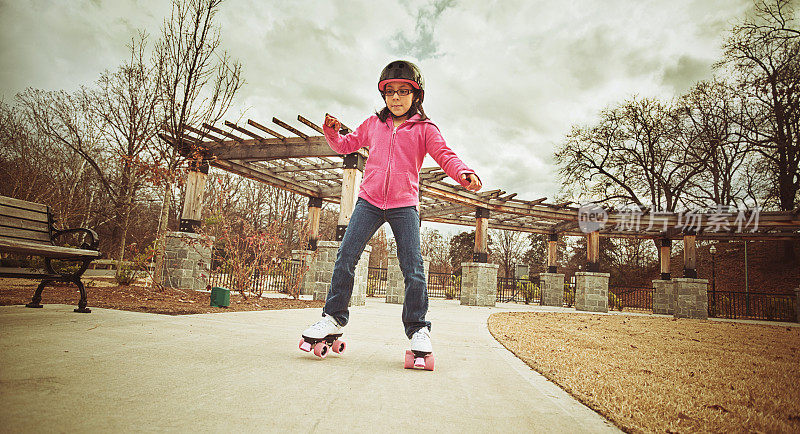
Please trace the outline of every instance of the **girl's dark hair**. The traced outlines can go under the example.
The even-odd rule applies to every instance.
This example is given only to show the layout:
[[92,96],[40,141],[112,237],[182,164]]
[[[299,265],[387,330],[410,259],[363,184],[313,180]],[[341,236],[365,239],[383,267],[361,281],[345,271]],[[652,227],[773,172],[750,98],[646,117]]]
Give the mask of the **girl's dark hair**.
[[[422,119],[419,120],[425,120],[429,119],[425,113],[421,103],[419,103],[419,95],[420,91],[417,89],[413,89],[413,100],[412,104],[407,113],[409,118],[418,113]],[[376,114],[381,121],[381,122],[385,122],[389,117],[393,116],[389,108],[385,106],[380,110]],[[384,102],[385,104],[385,97]]]

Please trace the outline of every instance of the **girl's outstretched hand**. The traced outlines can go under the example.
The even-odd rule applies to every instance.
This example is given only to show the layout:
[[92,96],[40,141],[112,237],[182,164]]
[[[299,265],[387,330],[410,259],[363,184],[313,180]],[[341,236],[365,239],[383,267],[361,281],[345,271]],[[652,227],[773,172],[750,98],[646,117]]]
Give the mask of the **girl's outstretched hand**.
[[339,120],[338,122],[338,119],[331,115],[326,113],[325,119],[324,121],[324,125],[330,128],[332,128],[338,131],[341,129],[341,124]]
[[465,188],[471,191],[476,191],[476,192],[480,190],[482,186],[481,182],[475,174],[470,173],[468,174],[462,174],[461,176],[462,180],[467,180],[470,184]]

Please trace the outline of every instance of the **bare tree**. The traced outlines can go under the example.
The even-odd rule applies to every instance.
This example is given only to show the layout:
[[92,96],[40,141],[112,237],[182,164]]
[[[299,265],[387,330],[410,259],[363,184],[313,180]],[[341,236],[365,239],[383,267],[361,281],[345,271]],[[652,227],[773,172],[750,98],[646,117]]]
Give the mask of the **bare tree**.
[[[761,0],[756,3],[755,14],[733,28],[730,36],[724,45],[724,58],[717,66],[729,68],[737,74],[741,89],[746,93],[748,114],[742,125],[747,132],[747,137],[762,157],[769,162],[769,168],[777,184],[777,201],[780,210],[793,210],[799,205],[798,194],[800,187],[800,32],[795,21],[794,3],[789,0]],[[788,261],[795,259],[791,241],[784,244],[784,259]]]
[[140,160],[142,156],[153,144],[157,130],[156,109],[158,98],[156,83],[153,77],[154,68],[148,65],[144,58],[147,38],[146,34],[139,34],[137,38],[132,38],[130,46],[130,58],[117,70],[113,72],[105,71],[98,80],[98,88],[86,93],[87,105],[96,115],[91,118],[97,121],[104,140],[107,144],[106,151],[111,153],[111,158],[116,169],[114,179],[109,180],[117,214],[115,218],[114,237],[116,243],[114,255],[118,262],[117,272],[122,271],[121,262],[124,258],[129,225],[136,195],[141,186],[149,181],[146,169],[147,164]]
[[[161,103],[164,117],[162,125],[165,134],[156,155],[164,170],[164,192],[161,216],[157,234],[160,241],[166,232],[174,185],[180,177],[179,169],[187,156],[191,154],[194,143],[186,137],[187,126],[192,126],[203,131],[207,131],[202,125],[217,123],[229,109],[235,95],[242,85],[241,64],[229,58],[226,52],[218,53],[221,38],[219,29],[213,20],[223,0],[174,0],[171,17],[163,23],[161,39],[156,46],[156,61]],[[156,279],[160,278],[160,271],[163,265],[163,249],[159,246],[156,257]]]
[[527,248],[527,244],[525,238],[524,233],[510,230],[501,230],[491,229],[490,234],[495,246],[495,258],[503,268],[505,277],[509,278],[513,277],[513,268],[516,263],[521,263],[524,254]]
[[718,80],[698,82],[689,92],[680,99],[680,104],[685,133],[694,137],[694,145],[698,150],[703,171],[690,180],[686,193],[686,201],[700,207],[729,206],[745,203],[748,198],[748,178],[755,174],[748,170],[748,162],[752,160],[752,145],[745,139],[740,120],[743,115],[743,99],[736,96],[735,91],[728,84]]
[[575,127],[564,143],[556,153],[556,160],[561,166],[560,173],[564,178],[562,190],[578,190],[579,194],[601,203],[623,204],[632,203],[642,208],[652,207],[659,210],[675,211],[678,206],[691,179],[703,169],[702,162],[705,157],[695,145],[693,136],[684,133],[679,120],[679,111],[656,100],[634,98],[617,107],[602,111],[598,125],[591,127]]

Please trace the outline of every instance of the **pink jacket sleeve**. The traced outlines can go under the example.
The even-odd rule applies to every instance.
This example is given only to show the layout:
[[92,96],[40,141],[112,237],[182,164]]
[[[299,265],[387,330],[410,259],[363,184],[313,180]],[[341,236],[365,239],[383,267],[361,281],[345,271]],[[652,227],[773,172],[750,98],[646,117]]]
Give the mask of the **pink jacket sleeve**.
[[462,174],[474,174],[477,176],[474,171],[467,167],[447,145],[438,128],[432,124],[426,124],[427,129],[425,136],[426,146],[426,150],[446,173],[459,184],[463,186],[469,185],[469,182],[460,179]]
[[344,136],[334,129],[323,124],[323,131],[327,142],[332,149],[336,152],[344,155],[352,153],[365,146],[368,142],[367,133],[369,124],[372,118],[368,118],[354,131]]

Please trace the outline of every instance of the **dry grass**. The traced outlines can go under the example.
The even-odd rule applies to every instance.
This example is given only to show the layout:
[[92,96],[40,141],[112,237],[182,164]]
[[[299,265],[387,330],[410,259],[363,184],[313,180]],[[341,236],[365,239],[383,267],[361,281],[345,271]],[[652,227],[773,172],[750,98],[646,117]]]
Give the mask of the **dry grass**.
[[497,313],[488,318],[489,329],[495,338],[529,365],[587,405],[628,432],[800,432],[800,328],[724,322],[634,316],[550,313]]

